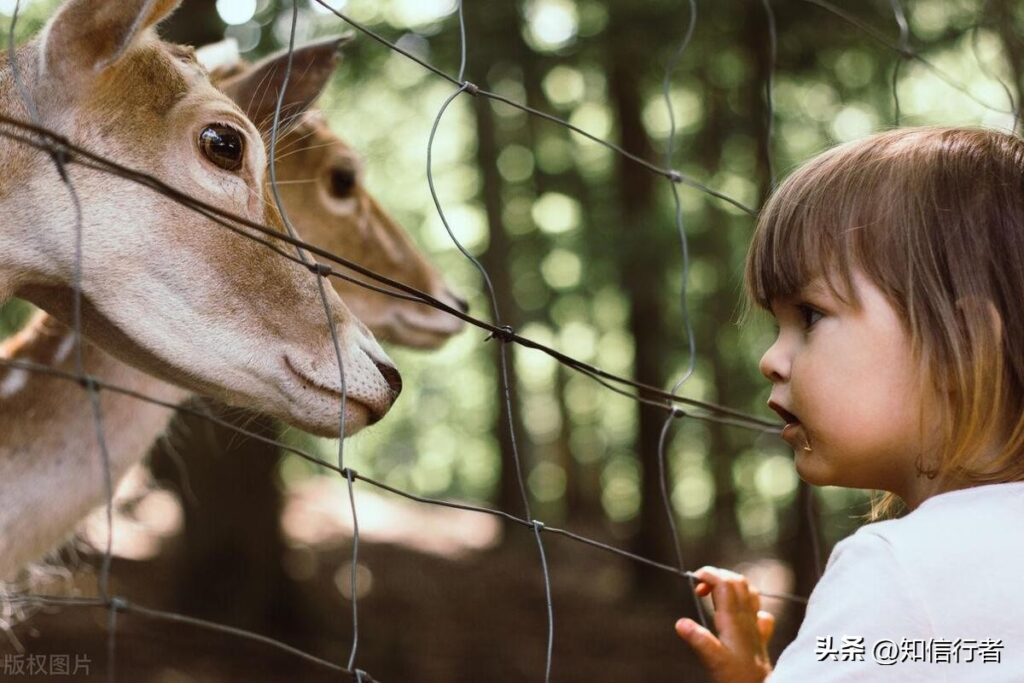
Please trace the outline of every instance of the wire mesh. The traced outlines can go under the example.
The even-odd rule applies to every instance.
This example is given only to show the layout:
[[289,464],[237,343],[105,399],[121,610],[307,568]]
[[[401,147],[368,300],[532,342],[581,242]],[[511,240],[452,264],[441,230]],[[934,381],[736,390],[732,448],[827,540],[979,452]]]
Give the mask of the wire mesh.
[[[81,386],[89,396],[105,477],[107,534],[100,575],[98,599],[29,594],[7,597],[13,603],[106,609],[108,614],[108,681],[116,680],[117,614],[127,613],[223,633],[266,645],[359,681],[373,681],[371,675],[357,667],[359,616],[355,585],[359,543],[359,529],[355,503],[355,480],[416,502],[491,515],[533,531],[544,581],[548,626],[544,681],[550,680],[555,626],[550,577],[542,533],[556,534],[688,581],[700,618],[707,623],[693,587],[696,577],[685,568],[666,483],[665,446],[672,424],[685,417],[714,422],[763,433],[778,432],[775,424],[735,409],[681,396],[678,392],[694,373],[697,351],[687,305],[686,281],[689,255],[678,186],[695,189],[728,204],[753,217],[757,210],[672,168],[677,130],[670,95],[673,70],[684,57],[697,25],[697,2],[688,1],[685,29],[679,47],[665,69],[662,88],[671,126],[662,167],[553,115],[486,90],[465,79],[467,65],[467,33],[460,1],[458,9],[460,64],[457,76],[452,76],[320,0],[314,1],[340,20],[454,85],[456,89],[446,98],[435,117],[427,143],[427,181],[439,217],[456,247],[480,271],[491,305],[491,321],[477,319],[427,294],[297,238],[278,195],[273,155],[280,124],[284,89],[290,73],[298,6],[292,3],[288,69],[276,103],[270,143],[270,182],[287,234],[238,216],[179,191],[147,173],[124,166],[69,141],[41,124],[35,105],[19,74],[14,42],[19,5],[15,3],[8,38],[8,62],[30,120],[24,121],[0,113],[0,136],[49,154],[76,209],[73,327],[77,370],[71,373],[33,362],[0,359],[2,366],[58,377]],[[336,466],[296,447],[246,430],[201,410],[169,403],[88,375],[83,368],[81,350],[81,254],[82,216],[80,199],[65,167],[75,164],[133,181],[202,215],[215,223],[306,267],[317,280],[335,350],[342,390],[340,434],[345,433],[345,380],[337,334],[328,308],[324,279],[332,276],[392,296],[421,302],[487,331],[500,345],[500,374],[524,515],[416,495],[362,475],[343,464],[343,438],[339,442]],[[611,373],[523,336],[503,323],[488,272],[457,239],[447,220],[433,179],[432,148],[445,113],[456,97],[482,97],[505,104],[569,130],[612,151],[645,170],[670,181],[683,268],[679,291],[688,350],[687,368],[669,391]],[[113,486],[98,395],[104,390],[190,414],[296,455],[340,475],[346,480],[354,528],[351,578],[353,639],[345,666],[312,655],[267,636],[189,616],[152,609],[108,592],[113,535]],[[610,390],[666,411],[658,445],[659,483],[675,546],[676,566],[662,563],[533,519],[514,434],[506,352],[509,343],[540,351]],[[894,43],[880,30],[824,0],[802,0],[828,12],[891,49],[899,57],[893,72],[892,91],[896,123],[900,118],[898,83],[900,63],[914,59],[952,88],[993,112],[1018,114],[1008,87],[1010,110],[988,104],[910,47],[910,32],[900,1],[890,0],[900,36]],[[775,182],[775,166],[771,158],[774,112],[771,76],[765,83],[767,146],[772,186]],[[770,0],[763,0],[770,48],[770,75],[776,68],[776,21]],[[763,593],[765,597],[805,603],[804,597],[781,593]],[[271,240],[294,246],[295,256],[277,247]],[[329,266],[308,260],[307,252],[337,265]]]

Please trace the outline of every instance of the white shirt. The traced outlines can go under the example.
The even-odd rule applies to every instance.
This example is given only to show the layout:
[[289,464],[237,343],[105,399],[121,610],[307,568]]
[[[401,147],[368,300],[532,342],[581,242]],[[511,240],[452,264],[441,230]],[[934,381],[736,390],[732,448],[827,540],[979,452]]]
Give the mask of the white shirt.
[[[799,634],[780,656],[768,683],[832,683],[860,681],[1007,683],[1024,680],[1024,481],[974,487],[932,496],[903,518],[868,524],[835,546],[822,577],[813,592]],[[887,665],[877,663],[895,658],[897,662]]]

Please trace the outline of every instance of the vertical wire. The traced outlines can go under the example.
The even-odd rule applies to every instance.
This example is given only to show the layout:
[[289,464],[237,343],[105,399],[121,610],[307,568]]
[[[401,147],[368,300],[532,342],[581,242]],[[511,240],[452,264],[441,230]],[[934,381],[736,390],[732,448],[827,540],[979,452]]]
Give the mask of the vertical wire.
[[[685,230],[677,181],[670,177],[669,181],[673,196],[675,225],[679,236],[682,260],[682,271],[680,293],[680,299],[688,347],[688,361],[685,373],[675,384],[673,390],[674,394],[695,372],[696,352],[694,335],[688,309],[687,292],[689,269],[688,241]],[[673,72],[681,59],[683,54],[691,42],[695,29],[697,14],[696,0],[689,0],[689,22],[682,43],[667,64],[663,80],[663,94],[669,119],[669,133],[665,153],[666,167],[672,169],[676,142],[676,125],[675,114],[671,99],[671,81]]]
[[[673,384],[672,393],[677,393],[682,386],[695,373],[696,357],[695,337],[689,313],[687,297],[689,270],[689,249],[678,186],[673,178],[669,176],[668,180],[674,203],[674,220],[680,243],[682,266],[680,290],[680,301],[688,347],[688,361],[683,376]],[[663,95],[669,119],[669,134],[665,151],[666,167],[672,169],[676,142],[676,121],[671,99],[672,74],[692,40],[697,20],[697,9],[696,0],[689,0],[689,20],[682,42],[666,65],[663,81]],[[673,420],[684,415],[678,408],[672,408],[663,423],[658,443],[659,482],[664,510],[670,527],[677,565],[680,571],[686,571],[673,508],[668,491],[666,465],[667,437]],[[703,626],[708,628],[708,621],[696,592],[696,581],[691,575],[687,577],[697,614]]]
[[[359,538],[358,520],[354,498],[353,481],[353,470],[345,468],[345,477],[346,477],[353,523],[353,549],[350,579],[352,601],[353,637],[347,667],[350,671],[353,670],[357,652],[358,642],[358,615],[357,592],[357,578]],[[361,681],[361,675],[357,676]]]
[[775,108],[774,99],[774,73],[777,67],[777,31],[775,15],[770,0],[762,0],[766,15],[768,25],[769,41],[769,61],[765,84],[765,97],[767,110],[766,115],[766,156],[769,174],[770,189],[774,189],[777,181],[775,167],[773,151]]
[[[1010,104],[1010,108],[1013,112],[1012,126],[1011,130],[1015,132],[1017,129],[1021,113],[1010,87],[998,74],[991,70],[982,58],[979,47],[979,33],[982,27],[981,22],[976,22],[971,30],[971,44],[972,52],[978,65],[980,71],[988,78],[994,80],[1001,86],[1005,93]],[[985,0],[982,5],[981,14],[983,15],[987,12],[989,4],[989,0]]]
[[901,110],[898,89],[899,73],[904,61],[912,56],[909,43],[909,26],[900,0],[890,0],[891,5],[900,34],[898,44],[899,56],[893,70],[891,85],[894,107],[894,123],[898,128],[901,124]]
[[[289,236],[296,239],[296,234],[279,194],[276,172],[276,148],[284,97],[291,74],[295,42],[295,34],[298,15],[298,0],[292,0],[292,9],[287,56],[284,76],[277,97],[271,131],[269,154],[269,168],[272,193],[278,210]],[[347,391],[346,381],[336,327],[328,302],[323,276],[316,272],[317,287],[329,328],[337,362],[341,391],[338,451],[338,468],[343,471],[348,471],[344,464],[344,450]],[[353,517],[353,558],[351,566],[353,638],[347,668],[351,670],[355,660],[359,635],[358,628],[358,605],[356,592],[357,570],[357,559],[359,536],[357,516],[352,489],[351,471],[348,476],[349,483],[348,488]],[[302,249],[296,247],[296,251],[302,263],[310,267]]]
[[[284,76],[276,101],[272,125],[269,152],[269,171],[272,193],[283,223],[289,236],[296,240],[296,233],[280,197],[276,173],[276,149],[284,97],[291,74],[294,50],[295,35],[298,13],[298,0],[293,0],[287,57]],[[325,311],[338,366],[341,389],[341,405],[339,423],[338,465],[340,469],[344,468],[345,407],[347,402],[347,390],[339,342],[336,329],[320,274],[316,274],[321,301]],[[296,247],[296,251],[302,263],[308,267],[312,266],[301,248]]]
[[20,0],[15,0],[11,21],[9,28],[7,51],[12,71],[12,76],[20,96],[30,117],[38,125],[42,124],[33,98],[20,76],[20,70],[17,58],[15,44],[15,30],[20,9]]
[[[113,683],[116,679],[116,642],[114,638],[108,638],[107,651],[107,675],[108,683]],[[117,622],[118,606],[117,601],[112,601],[108,615],[108,633],[115,633],[117,628]]]
[[546,604],[548,623],[548,636],[546,653],[545,674],[544,681],[549,682],[553,656],[553,641],[554,617],[553,604],[551,598],[551,581],[543,543],[541,536],[541,531],[544,526],[541,522],[534,520],[532,526],[539,551],[546,592]]
[[[73,281],[73,343],[76,373],[82,386],[87,393],[93,420],[95,434],[100,450],[105,497],[107,534],[101,565],[98,589],[101,598],[110,604],[112,615],[116,609],[109,593],[109,582],[112,559],[113,517],[113,484],[109,453],[106,441],[97,386],[85,373],[81,334],[82,322],[81,308],[82,290],[83,230],[83,214],[80,198],[66,168],[63,149],[51,149],[51,157],[62,180],[69,193],[75,216],[74,266]],[[15,0],[8,36],[8,56],[14,81],[28,113],[36,125],[43,126],[34,98],[21,77],[15,46],[15,32],[21,0]],[[116,630],[108,628],[108,652],[113,652],[115,647]],[[107,679],[112,683],[115,679],[112,667]]]
[[460,37],[460,66],[457,79],[461,85],[464,81],[465,71],[467,63],[467,45],[464,16],[463,11],[463,2],[460,0],[458,6],[458,18]]
[[[501,326],[497,302],[489,275],[476,258],[468,252],[454,234],[447,220],[437,194],[432,172],[432,148],[438,126],[447,108],[456,97],[467,89],[468,85],[464,84],[445,100],[435,120],[428,139],[427,158],[427,179],[432,198],[441,221],[456,247],[466,258],[472,262],[483,278],[492,306],[492,312],[496,326]],[[505,408],[511,418],[511,399],[508,383],[507,360],[505,352],[505,345],[499,338],[501,352],[500,356],[501,380],[504,393]],[[517,476],[521,484],[523,480],[514,428],[510,418],[509,429]],[[520,485],[520,490],[526,519],[532,519],[531,509],[524,485]]]
[[[446,110],[456,97],[471,88],[476,92],[476,87],[460,78],[460,87],[446,98],[436,116],[429,135],[427,149],[427,180],[431,196],[443,226],[457,249],[472,263],[483,279],[490,300],[495,327],[503,327],[493,284],[485,268],[459,241],[450,226],[442,208],[433,178],[432,157],[433,146],[438,128]],[[495,335],[499,344],[500,375],[511,448],[526,519],[532,520],[535,527],[544,526],[533,518],[525,484],[515,431],[509,377],[506,339],[500,335]],[[541,537],[538,532],[536,536],[545,582],[545,594],[548,613],[548,631],[545,682],[549,681],[553,648],[554,622],[550,579]],[[460,76],[464,74],[466,49],[464,17],[460,0],[458,16],[461,42],[460,49],[461,57]]]

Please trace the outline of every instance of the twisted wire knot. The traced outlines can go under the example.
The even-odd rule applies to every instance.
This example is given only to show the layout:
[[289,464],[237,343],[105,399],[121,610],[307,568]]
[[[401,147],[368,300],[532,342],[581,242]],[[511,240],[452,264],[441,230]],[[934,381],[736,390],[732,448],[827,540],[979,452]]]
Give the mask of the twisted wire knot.
[[96,380],[91,376],[85,375],[80,377],[76,378],[77,383],[84,389],[91,392],[99,392],[100,387]]
[[488,341],[492,339],[497,339],[505,343],[510,343],[515,341],[515,330],[509,325],[504,325],[493,331],[486,337],[485,341]]
[[318,262],[314,262],[306,267],[313,273],[319,276],[328,277],[333,273],[332,269],[329,265]]

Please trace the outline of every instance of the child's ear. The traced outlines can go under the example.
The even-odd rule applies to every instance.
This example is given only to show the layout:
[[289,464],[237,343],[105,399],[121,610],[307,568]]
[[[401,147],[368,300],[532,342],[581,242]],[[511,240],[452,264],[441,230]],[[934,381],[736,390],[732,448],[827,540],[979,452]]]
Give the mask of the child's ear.
[[[281,127],[285,126],[308,109],[324,90],[340,60],[340,48],[351,39],[350,35],[337,36],[299,47],[293,51],[292,66],[282,105],[281,116]],[[274,114],[279,90],[284,80],[288,56],[286,49],[271,55],[242,72],[231,77],[219,84],[219,88],[233,100],[262,131],[269,130]]]
[[43,46],[44,70],[67,86],[78,88],[87,87],[94,77],[123,57],[131,47],[141,40],[148,29],[157,24],[179,6],[181,0],[71,0],[62,6],[44,29]]

